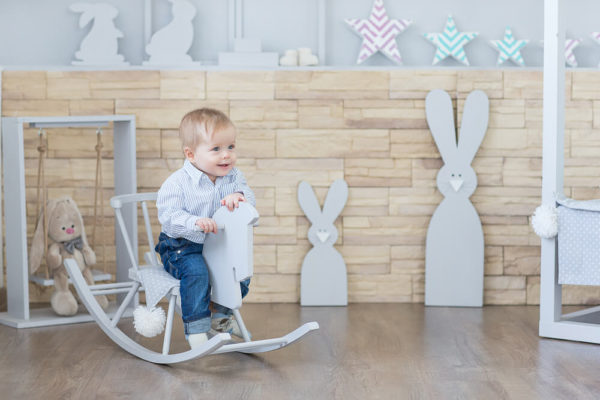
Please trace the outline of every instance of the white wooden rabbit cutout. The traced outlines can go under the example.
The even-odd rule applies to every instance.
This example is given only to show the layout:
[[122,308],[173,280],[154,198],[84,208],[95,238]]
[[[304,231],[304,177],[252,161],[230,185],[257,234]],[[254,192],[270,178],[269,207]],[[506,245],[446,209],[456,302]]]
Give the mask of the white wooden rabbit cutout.
[[448,94],[441,90],[433,90],[426,97],[426,115],[429,126],[444,163],[437,176],[437,185],[444,198],[432,216],[427,233],[426,244],[425,304],[433,306],[483,306],[484,240],[482,226],[477,212],[469,199],[476,189],[477,179],[474,169],[470,165],[484,137],[488,126],[489,102],[485,93],[481,91],[471,92],[465,102],[460,134],[457,143],[452,101]]
[[340,179],[333,182],[329,190],[322,211],[311,185],[304,181],[300,182],[298,190],[298,202],[312,225],[308,232],[308,239],[314,247],[308,252],[303,261],[301,273],[301,306],[340,306],[347,305],[347,275],[345,263],[340,253],[333,247],[338,237],[334,222],[345,206],[348,195],[348,187],[345,181]]
[[124,61],[123,55],[118,54],[118,39],[123,37],[123,33],[114,25],[114,19],[118,16],[118,11],[114,6],[104,3],[75,3],[70,6],[70,10],[81,14],[78,27],[83,28],[93,20],[93,24],[91,30],[81,43],[80,50],[75,53],[75,57],[82,61],[72,61],[73,65],[126,65],[130,64]]
[[168,0],[172,5],[172,12],[173,18],[169,24],[155,33],[146,47],[146,52],[150,57],[149,61],[143,64],[177,65],[193,63],[192,59],[187,53],[191,47],[194,35],[194,29],[192,23],[197,11],[189,0]]

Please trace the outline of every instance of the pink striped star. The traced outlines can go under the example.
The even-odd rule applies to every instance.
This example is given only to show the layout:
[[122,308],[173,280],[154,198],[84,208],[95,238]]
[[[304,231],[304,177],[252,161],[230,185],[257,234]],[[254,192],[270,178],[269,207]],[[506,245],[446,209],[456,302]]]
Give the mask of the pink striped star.
[[357,64],[360,64],[377,52],[380,51],[390,59],[398,64],[402,64],[402,58],[398,49],[395,38],[413,22],[405,19],[397,20],[389,18],[383,4],[383,0],[375,0],[372,9],[371,13],[368,19],[346,19],[345,22],[349,24],[355,31],[363,37],[363,42],[357,60]]
[[573,51],[582,41],[582,39],[569,39],[567,38],[565,42],[565,50],[564,54],[566,63],[570,66],[573,67],[577,67],[578,63],[574,54]]

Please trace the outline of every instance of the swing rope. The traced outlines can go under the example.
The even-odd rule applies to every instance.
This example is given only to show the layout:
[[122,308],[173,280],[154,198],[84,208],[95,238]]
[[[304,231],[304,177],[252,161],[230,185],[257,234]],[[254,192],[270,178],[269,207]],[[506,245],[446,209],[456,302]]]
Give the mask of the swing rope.
[[[96,173],[95,182],[94,205],[94,223],[92,231],[92,242],[94,249],[96,246],[96,228],[99,222],[102,230],[101,234],[102,238],[101,240],[102,256],[101,255],[102,263],[102,271],[106,274],[106,261],[105,257],[106,251],[105,238],[106,238],[104,222],[104,199],[102,191],[103,179],[101,162],[102,160],[102,150],[103,146],[102,137],[102,129],[98,128],[96,132],[97,136],[97,143],[95,147],[96,153]],[[100,197],[100,215],[98,218],[98,197]]]
[[[38,133],[39,141],[37,149],[39,157],[38,158],[38,173],[37,180],[36,203],[36,209],[38,212],[38,217],[40,214],[43,218],[44,246],[44,252],[46,252],[48,245],[48,218],[46,210],[47,198],[47,193],[44,169],[44,164],[45,154],[47,150],[47,143],[44,142],[44,137],[45,133],[43,129],[40,128]],[[50,273],[48,265],[46,264],[45,275],[46,279],[50,279]]]

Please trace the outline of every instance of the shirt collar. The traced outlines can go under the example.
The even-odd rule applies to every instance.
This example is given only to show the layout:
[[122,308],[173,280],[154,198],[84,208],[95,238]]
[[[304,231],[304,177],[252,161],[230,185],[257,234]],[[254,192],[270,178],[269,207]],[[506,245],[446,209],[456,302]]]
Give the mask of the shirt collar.
[[[194,183],[199,184],[203,178],[207,180],[212,184],[212,183],[206,174],[197,168],[186,158],[183,168],[191,178]],[[228,177],[233,175],[233,168],[226,176]],[[217,177],[215,184],[219,181],[224,177]]]
[[[186,158],[183,168],[186,172],[191,178],[194,183],[199,184],[201,181],[203,175],[205,175],[202,171],[197,168],[187,159]],[[205,176],[206,180],[207,179],[209,178]]]

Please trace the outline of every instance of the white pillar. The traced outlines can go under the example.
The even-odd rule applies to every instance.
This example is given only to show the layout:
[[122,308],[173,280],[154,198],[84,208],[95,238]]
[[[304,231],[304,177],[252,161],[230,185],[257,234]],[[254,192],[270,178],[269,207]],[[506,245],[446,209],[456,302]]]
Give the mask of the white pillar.
[[[555,206],[555,195],[563,193],[564,145],[565,80],[565,61],[564,56],[565,34],[562,8],[565,0],[544,0],[544,37],[543,98],[543,159],[542,182],[542,203],[548,205]],[[557,244],[556,239],[542,239],[541,247],[540,296],[540,335],[544,336],[542,330],[543,325],[559,320],[561,315],[561,287],[557,282]]]

